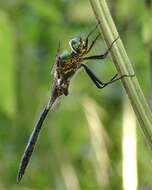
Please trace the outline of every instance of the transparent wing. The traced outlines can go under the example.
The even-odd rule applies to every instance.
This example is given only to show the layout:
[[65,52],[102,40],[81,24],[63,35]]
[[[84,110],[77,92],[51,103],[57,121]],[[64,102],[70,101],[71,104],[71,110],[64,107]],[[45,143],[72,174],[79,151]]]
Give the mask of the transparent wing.
[[53,75],[57,67],[57,62],[59,61],[60,55],[59,56],[60,52],[60,40],[59,42],[57,50],[56,59],[56,60],[54,64],[52,66],[51,71],[51,75]]

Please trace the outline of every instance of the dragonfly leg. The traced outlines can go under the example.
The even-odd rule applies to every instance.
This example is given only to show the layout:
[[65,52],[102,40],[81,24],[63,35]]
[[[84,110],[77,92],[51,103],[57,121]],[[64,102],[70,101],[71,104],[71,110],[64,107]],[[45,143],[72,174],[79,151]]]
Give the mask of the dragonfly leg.
[[[98,55],[91,56],[87,57],[83,57],[83,60],[98,59],[105,59],[108,55],[110,52],[111,48],[112,48],[114,43],[119,39],[119,35],[111,44],[109,48],[105,51],[105,53]],[[90,47],[92,48],[91,45]],[[93,45],[94,45],[94,44],[93,43]]]
[[81,64],[82,68],[83,67],[90,78],[96,86],[97,88],[101,89],[112,83],[113,83],[125,77],[132,77],[136,75],[127,75],[125,74],[118,77],[118,73],[113,76],[109,81],[105,83],[106,82],[103,82],[99,79],[97,77],[85,64]]
[[[136,75],[132,74],[134,75],[129,75],[125,74],[118,77],[116,76],[118,76],[118,72],[115,76],[114,74],[114,77],[113,77],[107,82],[103,84],[104,85],[100,87],[103,88],[110,84],[115,82],[125,77],[133,77]],[[116,77],[117,77],[118,78],[116,78]]]
[[92,42],[90,46],[88,48],[88,44],[87,43],[86,50],[85,54],[89,53],[97,40],[99,38],[100,34],[100,32]]
[[100,23],[101,22],[97,23],[95,27],[89,32],[86,38],[86,48],[85,46],[87,52],[88,47],[88,43],[90,35],[95,31]]

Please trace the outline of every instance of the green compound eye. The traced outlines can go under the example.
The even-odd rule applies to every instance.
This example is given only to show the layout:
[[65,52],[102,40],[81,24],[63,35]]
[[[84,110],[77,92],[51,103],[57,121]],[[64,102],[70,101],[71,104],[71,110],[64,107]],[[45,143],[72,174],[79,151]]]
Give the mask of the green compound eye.
[[81,49],[82,41],[81,37],[76,37],[72,39],[69,41],[69,44],[71,48],[74,53],[78,53]]

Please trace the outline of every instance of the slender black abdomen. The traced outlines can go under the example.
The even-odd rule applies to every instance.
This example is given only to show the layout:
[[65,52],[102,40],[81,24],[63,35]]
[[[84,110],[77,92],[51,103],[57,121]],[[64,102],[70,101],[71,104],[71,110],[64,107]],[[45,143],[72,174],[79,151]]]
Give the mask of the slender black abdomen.
[[17,179],[18,183],[19,182],[24,174],[26,168],[33,152],[34,150],[35,145],[41,129],[43,123],[49,111],[49,109],[45,108],[44,108],[43,112],[42,112],[38,121],[36,124],[30,137],[28,143],[26,147],[20,163]]
[[[56,101],[60,100],[58,98],[63,95],[63,92],[60,92],[60,91],[56,84],[56,81],[54,81],[54,84],[53,84],[51,96],[46,106],[40,115],[40,117],[35,126],[29,139],[26,147],[21,160],[19,167],[17,178],[17,182],[20,182],[25,172],[27,166],[34,150],[35,146],[36,143],[43,123],[50,109],[54,109],[52,108],[56,105]],[[67,87],[68,89],[68,86]]]

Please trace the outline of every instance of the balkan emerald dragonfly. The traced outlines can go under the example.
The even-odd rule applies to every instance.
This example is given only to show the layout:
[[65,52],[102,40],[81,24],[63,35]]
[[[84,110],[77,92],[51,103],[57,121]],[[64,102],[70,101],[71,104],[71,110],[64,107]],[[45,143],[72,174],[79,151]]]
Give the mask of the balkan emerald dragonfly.
[[121,79],[125,77],[132,77],[135,75],[126,75],[126,74],[119,76],[118,73],[113,76],[108,82],[102,82],[91,70],[84,62],[84,61],[89,60],[96,60],[105,59],[109,53],[114,44],[119,38],[118,36],[115,40],[114,40],[106,51],[102,54],[90,56],[86,56],[92,49],[100,34],[97,35],[94,40],[90,43],[89,42],[89,38],[93,32],[97,29],[98,25],[99,24],[97,24],[92,31],[88,34],[86,38],[78,37],[73,38],[69,41],[69,45],[71,49],[71,51],[60,54],[60,48],[58,48],[56,59],[55,63],[53,67],[53,80],[51,96],[50,97],[36,124],[29,139],[21,160],[20,163],[17,177],[17,181],[20,182],[25,172],[27,166],[34,150],[36,142],[43,124],[44,120],[46,117],[50,109],[51,111],[53,107],[54,107],[62,95],[66,96],[70,93],[68,91],[70,82],[72,78],[79,69],[83,68],[92,81],[96,86],[97,88],[101,89],[112,83]]

